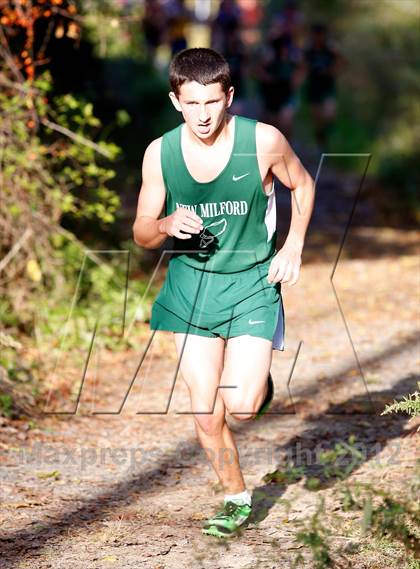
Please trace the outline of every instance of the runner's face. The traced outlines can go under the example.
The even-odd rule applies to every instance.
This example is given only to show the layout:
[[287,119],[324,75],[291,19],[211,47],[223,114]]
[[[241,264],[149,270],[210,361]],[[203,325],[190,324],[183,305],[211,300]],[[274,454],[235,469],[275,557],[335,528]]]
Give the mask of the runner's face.
[[181,85],[178,98],[170,96],[177,110],[181,111],[184,119],[188,126],[196,136],[202,139],[210,138],[218,128],[224,117],[226,110],[231,104],[233,96],[233,88],[231,87],[226,95],[220,82],[207,85],[202,85],[198,82],[192,81]]

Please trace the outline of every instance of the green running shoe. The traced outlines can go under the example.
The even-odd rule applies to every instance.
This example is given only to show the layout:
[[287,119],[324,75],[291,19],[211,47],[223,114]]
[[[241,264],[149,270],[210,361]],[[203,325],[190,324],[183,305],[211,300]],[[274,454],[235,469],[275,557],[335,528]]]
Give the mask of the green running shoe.
[[234,535],[238,529],[250,516],[252,508],[246,504],[239,504],[229,501],[224,504],[223,510],[219,511],[214,517],[207,520],[204,524],[202,531],[205,534],[217,537],[230,537]]
[[273,399],[274,395],[274,385],[271,373],[269,373],[267,381],[268,381],[268,388],[266,396],[254,418],[254,420],[258,420],[259,419],[265,414],[269,407]]

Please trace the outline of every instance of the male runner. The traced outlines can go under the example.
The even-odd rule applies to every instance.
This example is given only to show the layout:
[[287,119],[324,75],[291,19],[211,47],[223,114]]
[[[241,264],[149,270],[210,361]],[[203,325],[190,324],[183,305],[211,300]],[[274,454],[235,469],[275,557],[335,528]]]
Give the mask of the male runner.
[[[298,279],[305,234],[313,208],[314,183],[280,131],[269,125],[228,113],[234,93],[226,60],[213,49],[194,48],[181,51],[172,60],[169,71],[172,92],[168,93],[176,109],[181,112],[185,122],[152,142],[146,149],[142,170],[142,183],[133,231],[135,243],[146,248],[158,248],[169,235],[174,238],[174,253],[170,259],[165,282],[152,308],[151,329],[173,331],[182,376],[189,390],[196,434],[225,490],[224,508],[204,524],[203,532],[221,537],[232,536],[251,514],[251,496],[246,488],[239,463],[238,450],[226,420],[226,411],[236,419],[254,419],[267,399],[270,387],[269,376],[273,348],[283,350],[284,327],[281,283],[295,284]],[[273,174],[293,191],[291,227],[283,247],[276,253],[276,216]]]
[[337,89],[336,79],[345,62],[344,58],[329,38],[328,29],[324,24],[314,24],[311,29],[310,42],[305,51],[306,71],[307,75],[306,84],[306,96],[310,106],[315,129],[315,138],[321,150],[325,150],[325,146],[331,133],[336,116],[337,109],[336,96]]
[[278,127],[289,140],[292,134],[293,122],[297,107],[297,100],[298,90],[303,78],[303,63],[300,50],[294,43],[293,37],[284,33],[272,38],[267,46],[267,50],[261,59],[257,74],[259,81],[259,88],[263,103],[265,120]]

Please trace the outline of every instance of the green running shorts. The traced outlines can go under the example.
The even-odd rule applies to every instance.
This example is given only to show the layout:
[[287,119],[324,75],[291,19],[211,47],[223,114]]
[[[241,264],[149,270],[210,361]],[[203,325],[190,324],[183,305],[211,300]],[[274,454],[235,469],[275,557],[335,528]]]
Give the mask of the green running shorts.
[[273,341],[273,349],[284,351],[285,319],[281,291],[281,283],[268,283],[267,278],[268,270],[272,259],[256,264],[252,268],[232,273],[216,273],[194,268],[174,256],[170,259],[164,283],[153,304],[150,325],[150,330],[163,330],[212,337],[221,337],[226,339],[246,334],[267,339]]

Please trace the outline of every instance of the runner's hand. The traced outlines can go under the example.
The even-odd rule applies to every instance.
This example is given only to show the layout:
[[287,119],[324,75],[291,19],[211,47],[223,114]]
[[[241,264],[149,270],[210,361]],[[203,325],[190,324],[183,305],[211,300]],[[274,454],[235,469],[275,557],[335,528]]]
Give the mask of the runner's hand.
[[279,282],[283,283],[287,283],[289,287],[293,285],[298,281],[301,263],[301,255],[302,251],[300,247],[296,247],[284,245],[278,252],[272,260],[269,269],[267,277],[268,282],[273,283]]
[[165,233],[169,236],[174,236],[181,239],[187,239],[191,238],[193,234],[199,233],[203,228],[203,221],[198,215],[186,208],[180,207],[170,215],[160,220],[159,229],[162,233]]

